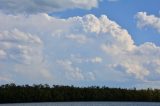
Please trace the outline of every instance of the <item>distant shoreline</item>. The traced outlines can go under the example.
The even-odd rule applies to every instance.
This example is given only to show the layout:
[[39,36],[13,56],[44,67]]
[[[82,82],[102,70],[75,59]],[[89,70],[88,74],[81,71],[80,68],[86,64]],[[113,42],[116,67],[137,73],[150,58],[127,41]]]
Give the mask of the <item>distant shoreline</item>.
[[58,101],[60,102],[56,101],[54,102],[18,102],[14,103],[16,102],[8,103],[0,103],[1,104],[28,104],[32,103],[30,104],[34,103],[32,104],[36,103],[34,104],[43,103],[70,103],[68,102],[73,103],[88,103],[86,102],[91,103],[95,103],[93,102],[97,103],[95,102],[103,103],[104,102],[113,103],[111,102],[116,103],[122,102],[125,103],[160,103],[160,102],[158,102],[152,101],[154,102],[148,101]]
[[63,86],[61,85],[53,85],[52,87],[46,84],[44,85],[41,84],[37,85],[29,86],[31,85],[16,85],[12,83],[12,84],[1,85],[0,88],[0,102],[1,104],[8,103],[6,104],[13,103],[35,103],[54,102],[160,102],[160,90],[158,89],[141,89],[137,90],[136,88],[130,89],[118,88],[100,87],[97,86],[85,87]]

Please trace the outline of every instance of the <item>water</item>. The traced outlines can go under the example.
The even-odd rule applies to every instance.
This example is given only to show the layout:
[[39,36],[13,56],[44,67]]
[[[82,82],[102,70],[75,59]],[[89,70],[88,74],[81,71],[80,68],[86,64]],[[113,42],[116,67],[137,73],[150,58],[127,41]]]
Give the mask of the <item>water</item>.
[[0,106],[160,106],[160,103],[154,103],[148,102],[150,103],[146,102],[55,102],[53,103],[27,103],[11,104],[0,104]]

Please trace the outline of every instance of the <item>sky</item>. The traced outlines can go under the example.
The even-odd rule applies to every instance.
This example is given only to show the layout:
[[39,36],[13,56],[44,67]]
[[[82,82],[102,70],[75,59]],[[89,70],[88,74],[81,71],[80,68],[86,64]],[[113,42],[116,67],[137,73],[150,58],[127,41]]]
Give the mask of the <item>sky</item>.
[[0,84],[12,83],[21,84],[47,84],[52,85],[56,84],[61,85],[88,86],[106,86],[111,87],[134,88],[132,87],[141,88],[160,88],[160,11],[159,0],[145,1],[147,0],[0,0]]

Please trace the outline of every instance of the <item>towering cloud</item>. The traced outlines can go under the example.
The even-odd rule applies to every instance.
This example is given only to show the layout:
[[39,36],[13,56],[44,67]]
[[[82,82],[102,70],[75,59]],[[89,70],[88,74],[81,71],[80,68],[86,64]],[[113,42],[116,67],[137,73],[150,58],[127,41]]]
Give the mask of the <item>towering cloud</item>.
[[[16,80],[15,76],[21,75],[22,76],[20,81],[28,81],[33,82],[36,80],[30,80],[29,77],[33,77],[38,81],[48,81],[69,84],[79,81],[85,82],[94,80],[99,81],[103,80],[104,81],[110,80],[114,81],[113,77],[117,76],[116,77],[118,81],[122,80],[131,79],[134,81],[155,82],[160,80],[159,78],[160,72],[159,73],[160,61],[160,48],[153,43],[147,42],[138,46],[134,44],[133,40],[128,32],[115,22],[110,20],[107,16],[103,15],[99,17],[99,18],[91,14],[81,17],[71,17],[67,19],[63,19],[52,17],[46,14],[42,13],[34,15],[9,15],[2,13],[0,15],[0,38],[1,42],[0,49],[0,63],[4,62],[3,63],[3,69],[0,73],[0,80],[5,80],[8,78],[11,80]],[[11,74],[11,76],[4,78],[8,74]],[[8,64],[13,69],[11,70],[8,66],[7,68]]]

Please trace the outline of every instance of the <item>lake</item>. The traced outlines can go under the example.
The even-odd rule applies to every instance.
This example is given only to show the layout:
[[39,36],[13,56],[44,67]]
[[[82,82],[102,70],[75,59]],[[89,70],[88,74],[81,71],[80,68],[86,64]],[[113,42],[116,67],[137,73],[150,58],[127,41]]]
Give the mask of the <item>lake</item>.
[[0,106],[160,106],[160,103],[144,102],[56,102],[52,103],[53,102],[49,103],[25,103],[9,104],[0,104]]

